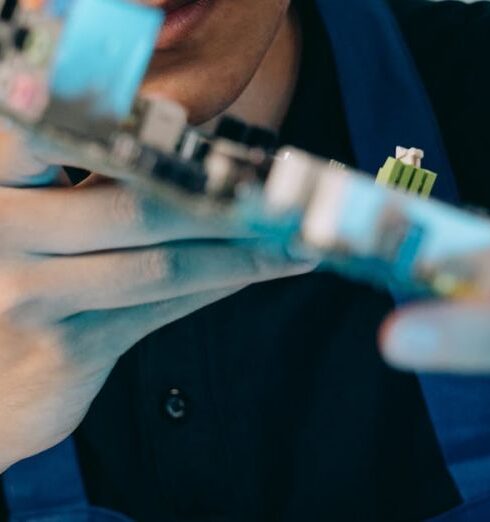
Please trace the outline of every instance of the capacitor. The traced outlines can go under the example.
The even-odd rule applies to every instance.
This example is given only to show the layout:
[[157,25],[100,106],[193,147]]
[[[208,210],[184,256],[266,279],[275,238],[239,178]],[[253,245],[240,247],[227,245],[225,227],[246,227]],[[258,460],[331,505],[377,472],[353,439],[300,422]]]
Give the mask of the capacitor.
[[142,142],[146,144],[157,148],[168,153],[174,153],[177,145],[181,138],[187,124],[187,114],[184,108],[180,105],[172,101],[164,99],[157,99],[149,101],[143,115],[139,135]]
[[319,161],[310,155],[292,147],[285,147],[279,151],[274,162],[265,186],[265,196],[267,208],[269,212],[278,214],[287,212],[304,210],[312,195],[317,183],[319,171]]

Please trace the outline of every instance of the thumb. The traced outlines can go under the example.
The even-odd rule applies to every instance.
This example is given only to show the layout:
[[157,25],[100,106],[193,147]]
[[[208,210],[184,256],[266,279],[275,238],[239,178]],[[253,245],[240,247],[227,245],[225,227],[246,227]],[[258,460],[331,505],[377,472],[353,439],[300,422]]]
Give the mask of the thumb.
[[55,166],[51,166],[45,161],[39,158],[33,153],[25,136],[5,128],[5,124],[0,124],[0,185],[16,187],[31,187],[53,185],[69,185],[69,179],[61,168]]
[[380,342],[383,355],[387,362],[400,369],[427,372],[440,372],[470,374],[490,373],[490,304],[479,302],[453,302],[409,307],[394,314],[387,319],[380,332]]

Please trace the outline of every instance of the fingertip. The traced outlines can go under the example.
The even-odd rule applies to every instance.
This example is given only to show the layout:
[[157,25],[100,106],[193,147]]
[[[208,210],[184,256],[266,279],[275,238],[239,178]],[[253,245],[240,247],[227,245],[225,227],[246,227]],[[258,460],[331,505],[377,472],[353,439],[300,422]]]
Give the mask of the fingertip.
[[413,307],[409,310],[398,312],[390,317],[382,327],[380,333],[380,348],[384,358],[389,364],[399,369],[410,369],[420,372],[470,374],[490,373],[490,307],[487,303],[477,302],[451,302]]
[[432,368],[437,366],[440,354],[440,349],[443,344],[442,335],[438,325],[431,320],[424,311],[416,308],[412,308],[407,310],[393,313],[381,326],[379,334],[379,345],[383,357],[390,365],[402,370],[415,370]]
[[397,321],[400,312],[394,311],[384,319],[379,328],[377,337],[378,339],[378,345],[380,350],[383,355],[387,349],[388,338],[389,338],[392,329]]

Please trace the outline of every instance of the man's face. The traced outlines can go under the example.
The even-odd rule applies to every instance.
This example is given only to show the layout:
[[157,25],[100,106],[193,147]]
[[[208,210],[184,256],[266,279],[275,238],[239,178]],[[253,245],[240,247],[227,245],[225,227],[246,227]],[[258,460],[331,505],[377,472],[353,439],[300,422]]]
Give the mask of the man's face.
[[167,25],[160,38],[142,92],[148,95],[162,95],[177,101],[187,107],[192,123],[201,123],[226,109],[241,93],[253,76],[270,46],[285,16],[290,0],[140,0],[146,4],[162,7],[168,12]]

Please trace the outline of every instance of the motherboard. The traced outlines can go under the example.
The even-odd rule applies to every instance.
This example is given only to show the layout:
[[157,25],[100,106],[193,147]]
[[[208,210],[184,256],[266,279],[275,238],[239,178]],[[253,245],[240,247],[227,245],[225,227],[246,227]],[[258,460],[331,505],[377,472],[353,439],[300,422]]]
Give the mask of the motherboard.
[[129,183],[165,204],[237,231],[262,239],[265,248],[284,248],[294,258],[315,260],[320,269],[330,270],[406,294],[456,296],[478,292],[472,273],[445,270],[446,260],[490,248],[490,223],[487,218],[428,199],[437,174],[422,167],[423,151],[402,147],[381,166],[377,180],[333,160],[316,157],[292,147],[278,147],[275,133],[225,115],[210,132],[188,125],[186,110],[171,100],[142,98],[138,93],[154,49],[155,40],[166,17],[163,11],[123,0],[0,0],[0,115],[4,125],[13,126],[41,157],[61,156],[67,163]]

